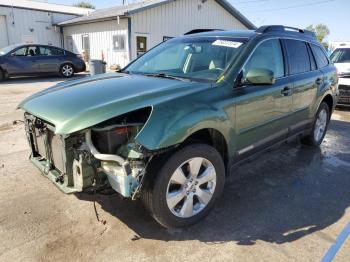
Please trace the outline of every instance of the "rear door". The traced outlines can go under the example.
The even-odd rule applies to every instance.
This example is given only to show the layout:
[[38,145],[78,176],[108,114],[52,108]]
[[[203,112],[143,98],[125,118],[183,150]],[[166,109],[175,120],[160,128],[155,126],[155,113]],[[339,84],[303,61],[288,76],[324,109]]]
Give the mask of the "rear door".
[[58,48],[47,46],[39,46],[40,54],[38,60],[40,67],[40,71],[43,73],[55,73],[59,72],[59,68],[61,64],[61,61],[65,60],[63,58],[65,54],[64,50]]
[[243,71],[243,80],[249,70],[261,68],[270,70],[274,72],[275,82],[273,85],[256,85],[248,84],[238,88],[235,90],[236,104],[236,125],[239,138],[237,142],[238,150],[238,158],[243,157],[251,152],[257,151],[262,148],[277,141],[287,137],[289,119],[292,108],[292,98],[291,94],[292,87],[288,77],[285,77],[285,69],[283,53],[279,39],[270,39],[261,43],[255,50],[244,66]]
[[323,84],[323,73],[317,69],[315,62],[308,43],[299,40],[289,39],[284,39],[284,43],[287,55],[289,67],[289,76],[290,80],[293,84],[293,93],[292,100],[293,116],[291,117],[290,128],[290,133],[291,135],[308,127],[312,122],[314,115],[314,106],[316,103],[318,87]]
[[[336,68],[332,65],[331,65],[327,55],[326,54],[324,49],[314,44],[310,44],[311,49],[315,58],[316,63],[319,70],[322,71],[323,75],[323,86],[321,86],[321,88],[326,89],[331,89],[335,94],[337,91],[337,75]],[[350,87],[348,86],[342,86],[342,88],[339,87],[340,95],[345,103],[350,103]],[[339,82],[339,86],[341,87],[341,79],[340,77]],[[350,78],[350,74],[349,73],[348,78],[344,78],[347,80]],[[350,55],[348,58],[350,62]]]

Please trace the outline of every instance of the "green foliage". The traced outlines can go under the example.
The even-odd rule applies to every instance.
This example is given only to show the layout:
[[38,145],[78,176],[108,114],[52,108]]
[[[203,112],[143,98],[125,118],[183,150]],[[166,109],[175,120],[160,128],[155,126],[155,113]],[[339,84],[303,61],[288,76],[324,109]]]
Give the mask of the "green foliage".
[[83,1],[81,1],[75,4],[74,5],[74,6],[83,8],[96,9],[94,5],[93,5],[89,2]]
[[330,31],[328,27],[324,24],[317,24],[316,26],[310,25],[307,28],[306,26],[306,30],[307,30],[311,31],[315,33],[317,38],[319,42],[323,43],[325,39],[330,33]]

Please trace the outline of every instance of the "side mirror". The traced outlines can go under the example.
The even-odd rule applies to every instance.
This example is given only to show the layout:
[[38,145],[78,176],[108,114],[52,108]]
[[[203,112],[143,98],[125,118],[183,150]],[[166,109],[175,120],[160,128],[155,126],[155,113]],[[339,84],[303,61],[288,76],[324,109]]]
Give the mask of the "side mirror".
[[275,81],[274,72],[270,70],[261,68],[253,68],[249,70],[246,76],[246,81],[252,84],[261,85],[271,85],[275,83]]
[[14,52],[9,55],[11,56],[16,56]]

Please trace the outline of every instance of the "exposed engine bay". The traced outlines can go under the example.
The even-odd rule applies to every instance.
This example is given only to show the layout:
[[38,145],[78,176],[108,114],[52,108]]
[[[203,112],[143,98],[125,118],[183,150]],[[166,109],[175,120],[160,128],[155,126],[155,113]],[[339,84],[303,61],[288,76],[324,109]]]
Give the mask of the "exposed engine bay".
[[106,121],[87,129],[68,135],[61,135],[55,134],[55,127],[49,123],[28,113],[25,113],[26,134],[32,151],[31,160],[41,171],[46,176],[58,186],[65,193],[81,192],[87,190],[96,190],[110,185],[116,191],[125,197],[136,198],[146,171],[147,165],[152,158],[153,154],[149,152],[135,142],[135,138],[142,128],[148,119],[151,113],[151,107],[131,112]]

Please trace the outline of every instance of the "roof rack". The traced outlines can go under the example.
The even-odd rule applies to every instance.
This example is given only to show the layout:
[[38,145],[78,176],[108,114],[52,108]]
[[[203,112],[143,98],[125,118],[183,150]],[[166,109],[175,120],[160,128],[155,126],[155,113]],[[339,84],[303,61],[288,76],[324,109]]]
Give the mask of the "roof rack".
[[268,26],[263,26],[259,27],[256,31],[257,33],[261,33],[276,32],[290,32],[301,33],[309,37],[316,38],[316,36],[314,32],[303,29],[292,27],[280,25],[266,25]]
[[217,31],[225,31],[221,29],[194,29],[192,30],[187,32],[183,35],[188,35],[193,34],[206,32]]

